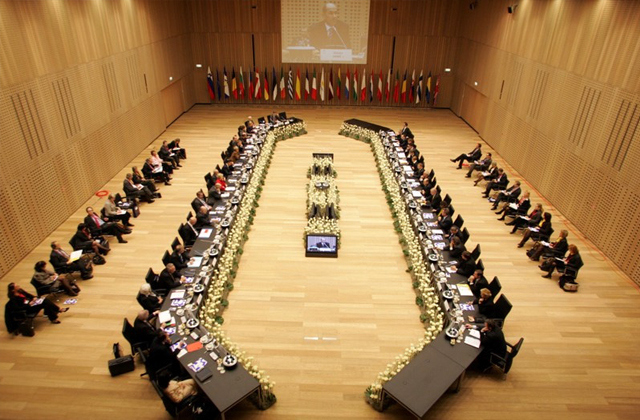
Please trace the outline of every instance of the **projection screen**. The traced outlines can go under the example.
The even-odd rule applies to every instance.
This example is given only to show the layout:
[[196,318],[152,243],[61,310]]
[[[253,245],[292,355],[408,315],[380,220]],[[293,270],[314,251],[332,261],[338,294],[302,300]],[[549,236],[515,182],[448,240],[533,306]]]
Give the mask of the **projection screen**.
[[370,4],[370,0],[338,0],[334,1],[318,0],[281,0],[282,63],[343,63],[366,64]]

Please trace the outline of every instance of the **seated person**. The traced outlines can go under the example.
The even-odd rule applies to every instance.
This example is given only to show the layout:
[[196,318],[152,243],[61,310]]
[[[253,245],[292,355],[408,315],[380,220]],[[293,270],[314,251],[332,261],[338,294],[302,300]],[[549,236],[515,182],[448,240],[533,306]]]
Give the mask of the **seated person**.
[[165,140],[160,148],[158,152],[159,157],[164,161],[169,162],[175,167],[183,167],[180,164],[180,159],[179,155],[175,153],[170,149],[168,147],[167,141]]
[[142,200],[150,203],[154,203],[154,193],[145,186],[141,184],[137,184],[133,182],[133,175],[129,172],[123,182],[123,189],[127,197],[130,198]]
[[81,290],[77,285],[75,280],[69,275],[58,275],[51,271],[46,269],[47,262],[43,261],[38,261],[34,267],[33,279],[39,284],[45,286],[49,286],[57,289],[62,288],[66,291],[66,294],[73,297],[78,295]]
[[548,268],[543,265],[539,266],[540,270],[547,271],[547,274],[541,277],[547,278],[551,278],[553,272],[556,268],[560,271],[568,267],[576,272],[583,266],[583,262],[579,253],[577,246],[573,244],[568,246],[569,253],[564,259],[560,260],[554,257],[547,259],[546,262],[548,264]]
[[92,252],[96,254],[107,255],[110,250],[108,246],[108,242],[103,243],[99,240],[93,238],[88,228],[84,223],[79,223],[77,229],[77,231],[69,242],[74,250],[82,250],[86,252]]
[[157,377],[158,385],[163,392],[173,403],[178,404],[187,398],[198,394],[198,388],[194,379],[182,379],[184,380],[171,379],[171,374],[163,370]]
[[441,210],[441,214],[438,219],[438,227],[446,233],[448,233],[453,223],[451,218],[449,215],[449,210],[448,208],[444,208]]
[[209,211],[211,210],[211,206],[207,203],[207,199],[202,191],[198,191],[196,194],[196,198],[191,202],[191,206],[195,213],[198,213],[200,207],[204,207]]
[[98,236],[104,234],[116,236],[119,243],[127,243],[127,241],[123,239],[122,235],[131,233],[131,230],[127,229],[116,223],[107,221],[102,219],[93,211],[92,207],[87,207],[86,209],[87,215],[83,221],[93,236]]
[[183,245],[179,244],[175,248],[173,252],[170,257],[170,262],[173,263],[176,268],[176,271],[180,271],[188,266],[190,259],[186,253]]
[[177,138],[168,143],[168,148],[170,149],[175,153],[179,155],[181,159],[187,159],[186,154],[186,149],[182,148],[180,144],[180,138]]
[[565,255],[568,248],[568,243],[567,241],[568,231],[563,229],[560,233],[559,238],[554,242],[549,243],[549,245],[543,245],[542,242],[537,242],[535,246],[528,251],[527,253],[529,257],[532,261],[539,261],[540,257],[545,253],[550,253],[553,257],[563,258]]
[[223,192],[226,190],[227,184],[225,179],[223,175],[219,173],[215,182],[215,185],[220,185],[220,189],[222,193]]
[[222,194],[221,188],[221,184],[216,184],[212,186],[212,187],[209,191],[209,195],[207,199],[207,203],[212,207],[214,206],[222,200],[221,194]]
[[209,228],[213,227],[209,214],[209,212],[206,207],[202,206],[199,210],[196,216],[196,223],[194,227],[198,230],[200,230],[203,228]]
[[483,349],[481,353],[476,360],[481,370],[485,370],[491,367],[490,359],[490,355],[494,353],[499,356],[504,358],[506,356],[507,348],[505,339],[502,330],[493,320],[489,319],[485,323],[481,331],[481,342]]
[[457,269],[456,273],[466,277],[470,277],[474,272],[476,268],[476,265],[472,258],[470,251],[464,251],[461,256],[460,261],[456,265]]
[[74,261],[70,261],[70,255],[62,249],[61,244],[57,241],[52,241],[51,246],[52,250],[49,261],[52,265],[55,271],[62,274],[67,273],[71,273],[79,271],[83,280],[87,280],[93,278],[92,271],[93,273],[93,266],[90,259],[82,258]]
[[182,227],[179,231],[179,233],[183,240],[185,247],[189,248],[194,244],[197,239],[199,232],[195,227],[197,221],[196,217],[191,217]]
[[487,183],[483,196],[484,198],[488,198],[489,194],[491,190],[500,190],[507,187],[508,182],[508,176],[504,172],[503,168],[499,168],[498,171],[497,176],[492,180]]
[[281,121],[281,119],[279,115],[276,111],[273,111],[272,114],[268,115],[268,119],[269,123],[274,124],[275,124]]
[[158,279],[157,286],[154,290],[166,290],[167,292],[175,288],[180,286],[184,281],[184,277],[179,277],[179,275],[176,271],[175,265],[169,262],[160,274]]
[[134,322],[133,329],[134,327],[134,332],[138,340],[145,342],[150,346],[154,340],[157,335],[157,330],[149,321],[150,314],[148,310],[144,309],[138,312],[138,314]]
[[498,206],[502,201],[509,202],[516,200],[519,196],[521,192],[521,185],[520,181],[515,181],[512,186],[505,190],[498,193],[496,199],[491,201],[495,201],[492,207],[492,210],[496,210]]
[[136,166],[132,166],[132,178],[133,184],[139,184],[144,186],[148,188],[158,199],[162,197],[155,193],[158,190],[153,179],[148,179],[144,177],[144,176]]
[[485,171],[489,168],[492,163],[492,153],[487,153],[485,157],[481,160],[477,160],[469,165],[469,169],[465,177],[470,178],[473,171],[481,171],[479,172]]
[[104,213],[109,222],[113,222],[120,221],[126,227],[134,227],[134,225],[130,223],[131,214],[128,211],[124,211],[116,205],[115,201],[115,197],[111,194],[109,194],[108,198],[104,205]]
[[497,164],[496,162],[492,162],[488,169],[478,174],[475,181],[474,182],[474,186],[477,186],[478,183],[484,180],[485,181],[491,181],[498,177],[498,169]]
[[181,366],[175,354],[171,349],[171,337],[164,331],[159,329],[156,336],[152,342],[149,351],[149,355],[145,363],[150,379],[155,380],[159,370],[164,369],[168,370],[172,376],[178,376],[181,372]]
[[486,278],[485,278],[481,269],[476,269],[473,273],[468,279],[468,283],[471,290],[477,299],[480,295],[481,289],[488,287],[488,282]]
[[17,284],[12,282],[8,284],[8,296],[9,300],[5,310],[5,322],[10,333],[14,333],[18,330],[19,324],[15,320],[21,312],[27,315],[37,315],[43,308],[45,314],[49,319],[51,323],[57,324],[61,323],[58,317],[59,313],[67,312],[69,308],[60,309],[56,304],[49,300],[44,298],[37,298],[31,294],[25,291]]
[[459,260],[463,252],[467,250],[464,244],[462,244],[461,239],[457,236],[453,236],[448,246],[449,253],[449,257],[453,260]]
[[[517,202],[513,203],[505,202],[502,207],[496,214],[502,214],[504,215],[496,220],[504,221],[506,217],[514,217],[517,215],[525,215],[531,206],[530,201],[530,193],[528,190]],[[515,206],[511,206],[512,203]]]
[[453,162],[459,162],[457,169],[461,169],[462,165],[464,161],[472,162],[481,158],[482,151],[481,148],[482,147],[481,143],[477,143],[477,146],[471,152],[464,154],[464,153],[460,155],[454,159],[449,159]]
[[[227,179],[230,177],[233,171],[233,162],[229,161],[226,161],[223,167],[220,171],[224,178]],[[226,188],[226,183],[225,186]]]
[[156,168],[161,167],[164,172],[170,175],[173,174],[175,167],[172,162],[162,159],[155,150],[151,150],[150,155],[150,163]]
[[504,224],[510,226],[514,226],[511,233],[516,233],[517,229],[522,228],[526,226],[538,226],[544,214],[542,204],[538,203],[535,207],[533,211],[530,212],[528,216],[521,217],[522,215],[515,217],[513,221]]
[[171,185],[169,181],[171,180],[169,173],[164,170],[162,164],[154,164],[152,158],[147,158],[143,166],[142,171],[146,178],[159,180],[165,183],[165,185]]
[[492,319],[499,315],[494,303],[493,298],[491,291],[487,288],[481,288],[480,291],[480,296],[473,301],[473,303],[478,305],[478,310],[480,315],[475,317],[469,317],[470,322],[479,323],[484,323],[488,319]]
[[428,206],[435,210],[436,209],[440,208],[440,204],[442,201],[440,194],[438,192],[437,188],[432,188],[430,191],[429,197],[425,197]]
[[542,222],[536,227],[530,226],[524,230],[523,236],[520,242],[517,246],[519,248],[523,247],[526,242],[531,238],[535,240],[548,240],[553,231],[551,220],[553,216],[549,213],[545,211]]
[[460,231],[459,227],[456,225],[452,225],[450,229],[449,234],[445,236],[445,241],[447,245],[448,246],[449,246],[454,237],[458,237],[462,242],[462,234]]
[[144,283],[140,288],[137,298],[136,298],[142,307],[142,308],[147,310],[151,314],[155,315],[160,309],[162,305],[163,298],[154,294],[149,283]]
[[236,146],[234,146],[232,150],[232,153],[229,155],[228,160],[232,162],[234,165],[240,158],[240,152],[238,147]]

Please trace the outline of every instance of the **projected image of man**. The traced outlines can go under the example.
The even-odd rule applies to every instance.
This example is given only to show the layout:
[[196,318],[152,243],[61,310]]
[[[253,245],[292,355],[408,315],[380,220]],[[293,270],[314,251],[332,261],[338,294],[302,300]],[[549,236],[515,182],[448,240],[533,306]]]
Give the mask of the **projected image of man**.
[[349,26],[338,19],[338,7],[333,3],[326,3],[323,7],[322,11],[323,15],[323,20],[312,25],[308,28],[309,44],[317,49],[352,49],[349,34]]

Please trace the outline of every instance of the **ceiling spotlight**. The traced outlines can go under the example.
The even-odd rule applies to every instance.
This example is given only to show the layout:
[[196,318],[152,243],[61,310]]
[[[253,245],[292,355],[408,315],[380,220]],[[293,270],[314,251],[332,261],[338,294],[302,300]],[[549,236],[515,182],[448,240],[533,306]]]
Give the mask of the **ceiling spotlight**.
[[469,5],[470,10],[474,10],[478,5],[478,1],[477,0],[472,2]]
[[508,13],[510,14],[515,13],[516,10],[518,6],[518,4],[516,4],[508,6]]
[[196,64],[196,66],[195,64],[196,68],[202,68],[202,64]]
[[478,82],[476,81],[474,81],[474,86],[478,86]]
[[446,68],[445,67],[444,72],[447,73],[451,72],[451,68]]
[[171,75],[169,78],[169,81],[172,81],[173,79],[173,78]]

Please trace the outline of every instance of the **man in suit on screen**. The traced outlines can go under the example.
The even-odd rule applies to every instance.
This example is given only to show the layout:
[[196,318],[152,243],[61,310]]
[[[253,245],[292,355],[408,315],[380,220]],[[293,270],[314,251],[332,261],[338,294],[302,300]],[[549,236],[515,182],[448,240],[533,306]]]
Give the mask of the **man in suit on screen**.
[[338,7],[333,3],[326,3],[323,8],[323,20],[310,26],[308,32],[310,45],[318,49],[351,49],[351,45],[349,35],[349,26],[344,22],[338,20]]

